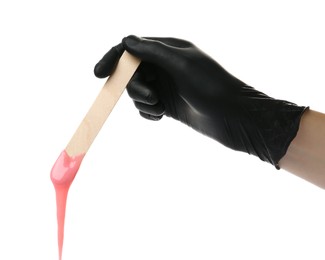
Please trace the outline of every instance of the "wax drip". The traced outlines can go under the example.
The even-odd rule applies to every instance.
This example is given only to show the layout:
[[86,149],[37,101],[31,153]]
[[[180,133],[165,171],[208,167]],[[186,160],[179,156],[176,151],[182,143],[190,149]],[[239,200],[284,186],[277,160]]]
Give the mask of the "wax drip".
[[60,155],[52,168],[51,173],[51,180],[54,186],[56,194],[57,215],[58,231],[58,240],[59,260],[62,260],[62,255],[64,235],[64,225],[65,219],[66,205],[68,193],[70,186],[74,179],[77,173],[81,163],[84,157],[84,153],[76,156],[69,156],[65,150],[60,154]]

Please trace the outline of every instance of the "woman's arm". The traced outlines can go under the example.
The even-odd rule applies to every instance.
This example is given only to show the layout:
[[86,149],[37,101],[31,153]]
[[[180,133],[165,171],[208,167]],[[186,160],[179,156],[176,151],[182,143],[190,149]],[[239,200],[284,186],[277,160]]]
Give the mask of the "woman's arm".
[[297,135],[290,145],[286,154],[279,162],[281,168],[318,186],[325,189],[325,114],[311,110],[307,110],[303,115],[300,123],[300,127]]

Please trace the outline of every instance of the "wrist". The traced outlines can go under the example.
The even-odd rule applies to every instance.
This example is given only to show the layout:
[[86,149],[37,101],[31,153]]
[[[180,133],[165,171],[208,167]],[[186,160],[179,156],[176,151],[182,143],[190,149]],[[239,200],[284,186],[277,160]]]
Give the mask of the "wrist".
[[299,106],[288,101],[275,99],[268,96],[249,87],[246,88],[251,91],[243,97],[240,105],[241,107],[241,117],[237,119],[240,121],[240,127],[244,133],[240,135],[242,139],[239,143],[242,149],[246,150],[249,154],[253,154],[257,156],[262,160],[270,163],[280,170],[279,161],[285,155],[290,144],[297,134],[299,128],[301,117],[308,108],[303,106]]
[[325,144],[324,134],[325,128],[325,114],[320,113],[312,110],[307,110],[301,118],[300,126],[297,134],[291,143],[285,155],[280,162],[280,167],[320,187],[325,189],[325,160],[322,158],[324,154]]

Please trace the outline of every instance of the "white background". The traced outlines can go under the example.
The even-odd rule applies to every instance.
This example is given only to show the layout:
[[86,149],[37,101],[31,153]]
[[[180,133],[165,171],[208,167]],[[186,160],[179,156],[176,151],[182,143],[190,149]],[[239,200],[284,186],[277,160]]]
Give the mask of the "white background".
[[[190,40],[213,57],[230,72],[242,80],[273,97],[284,99],[324,112],[325,18],[322,1],[243,1],[123,1],[16,1],[2,0],[0,4],[0,120],[0,259],[7,260],[29,259],[57,260],[55,193],[49,176],[52,165],[73,134],[105,81],[93,76],[93,67],[102,56],[125,36],[131,34],[142,36],[172,36]],[[122,98],[86,156],[69,194],[66,221],[64,260],[101,259],[224,259],[325,259],[325,191],[282,170],[278,171],[255,157],[233,151],[171,119],[165,118],[159,122],[150,122],[141,118],[125,92]]]

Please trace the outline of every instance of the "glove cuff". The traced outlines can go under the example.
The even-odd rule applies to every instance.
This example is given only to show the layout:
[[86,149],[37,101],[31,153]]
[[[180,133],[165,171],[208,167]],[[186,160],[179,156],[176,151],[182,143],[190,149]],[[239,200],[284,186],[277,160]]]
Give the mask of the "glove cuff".
[[245,145],[240,148],[245,150],[249,153],[257,156],[262,160],[270,163],[280,170],[279,162],[286,153],[291,143],[296,136],[298,132],[302,115],[310,107],[300,106],[287,101],[274,99],[263,94],[263,98],[259,99],[250,98],[246,100],[245,109],[241,109],[243,114],[240,127],[247,130],[245,134],[241,135],[242,139],[240,143]]
[[309,109],[309,107],[295,105],[295,104],[284,101],[280,101],[282,102],[281,111],[280,109],[281,116],[274,120],[274,130],[273,134],[268,132],[265,137],[268,143],[268,152],[270,155],[270,163],[274,165],[278,170],[280,169],[279,162],[285,155],[291,143],[296,136],[299,130],[301,118],[305,111]]
[[231,125],[231,131],[227,131],[229,136],[228,140],[232,140],[228,146],[240,151],[243,151],[257,156],[262,160],[270,163],[280,170],[279,162],[286,153],[291,143],[296,136],[298,132],[302,115],[310,107],[300,106],[288,101],[275,99],[268,96],[263,93],[258,91],[247,85],[242,87],[236,103],[237,105],[233,113],[228,114],[227,119],[232,118],[226,125]]

